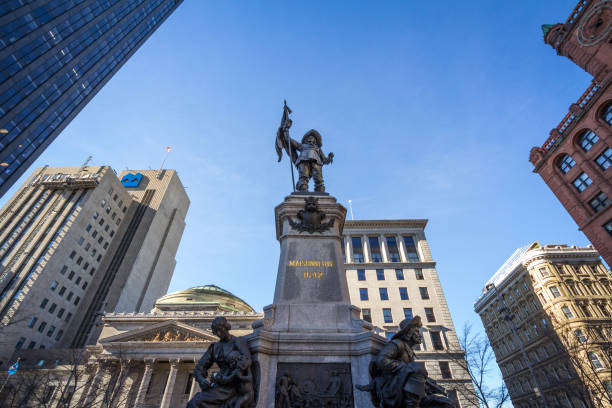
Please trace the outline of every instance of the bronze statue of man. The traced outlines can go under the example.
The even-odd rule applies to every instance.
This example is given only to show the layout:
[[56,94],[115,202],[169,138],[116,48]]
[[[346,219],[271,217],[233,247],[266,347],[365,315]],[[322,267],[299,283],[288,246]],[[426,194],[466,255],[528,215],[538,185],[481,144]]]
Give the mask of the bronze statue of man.
[[[212,321],[212,332],[221,339],[217,342],[212,343],[196,365],[194,372],[194,376],[202,391],[197,393],[187,404],[187,408],[252,408],[255,404],[253,380],[251,370],[251,356],[244,338],[240,337],[235,337],[229,333],[231,326],[225,317],[219,316]],[[208,370],[215,362],[220,369],[208,379]]]
[[415,362],[415,354],[412,348],[421,342],[420,329],[422,325],[420,316],[403,320],[400,324],[400,329],[370,363],[369,371],[371,378],[370,384],[364,386],[356,385],[357,389],[370,392],[373,405],[378,408],[418,408],[422,407],[435,408],[452,408],[456,407],[455,403],[445,396],[444,389],[427,376],[427,372],[423,363]]
[[308,131],[302,138],[300,143],[290,137],[289,132],[292,122],[287,115],[292,112],[285,103],[281,125],[278,130],[275,147],[278,155],[278,162],[282,157],[282,149],[286,151],[292,162],[298,168],[299,178],[295,188],[298,191],[304,192],[308,191],[308,184],[311,177],[314,181],[314,192],[325,192],[322,171],[322,165],[331,164],[333,160],[334,154],[330,152],[326,157],[322,150],[322,139],[320,133],[313,129]]

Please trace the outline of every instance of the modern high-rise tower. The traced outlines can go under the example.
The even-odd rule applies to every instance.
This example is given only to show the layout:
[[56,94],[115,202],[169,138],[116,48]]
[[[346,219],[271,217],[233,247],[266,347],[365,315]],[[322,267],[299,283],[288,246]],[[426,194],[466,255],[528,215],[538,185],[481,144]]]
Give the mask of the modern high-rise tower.
[[61,347],[77,348],[97,339],[96,315],[100,312],[136,312],[151,310],[156,299],[166,293],[175,265],[175,255],[184,229],[189,200],[176,172],[172,170],[139,170],[125,171],[118,177],[109,166],[38,168],[0,212],[0,359],[8,357],[15,349]]
[[183,0],[28,0],[28,1],[0,1],[0,196],[4,194],[115,73],[178,6]]

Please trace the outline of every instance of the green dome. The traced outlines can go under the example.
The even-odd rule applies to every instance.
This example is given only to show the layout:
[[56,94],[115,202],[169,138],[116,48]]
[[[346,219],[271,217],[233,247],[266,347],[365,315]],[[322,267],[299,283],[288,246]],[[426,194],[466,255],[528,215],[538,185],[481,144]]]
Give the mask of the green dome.
[[168,307],[185,306],[192,310],[197,308],[210,309],[219,309],[227,311],[254,313],[254,309],[244,301],[230,292],[223,289],[215,285],[207,285],[205,286],[199,286],[183,290],[168,294],[158,299],[155,304],[156,308],[164,309]]

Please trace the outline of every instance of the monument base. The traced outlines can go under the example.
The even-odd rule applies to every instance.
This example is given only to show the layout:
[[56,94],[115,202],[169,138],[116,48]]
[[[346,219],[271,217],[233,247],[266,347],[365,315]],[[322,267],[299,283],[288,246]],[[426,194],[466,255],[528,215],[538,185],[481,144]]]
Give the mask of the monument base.
[[369,393],[356,390],[355,384],[369,384],[368,368],[371,358],[385,345],[385,339],[370,331],[300,332],[274,331],[266,330],[264,323],[254,324],[255,332],[248,336],[248,344],[254,363],[259,365],[260,372],[265,374],[260,377],[257,408],[290,407],[297,401],[301,401],[302,406],[324,407],[328,406],[341,407],[364,407],[373,408]]

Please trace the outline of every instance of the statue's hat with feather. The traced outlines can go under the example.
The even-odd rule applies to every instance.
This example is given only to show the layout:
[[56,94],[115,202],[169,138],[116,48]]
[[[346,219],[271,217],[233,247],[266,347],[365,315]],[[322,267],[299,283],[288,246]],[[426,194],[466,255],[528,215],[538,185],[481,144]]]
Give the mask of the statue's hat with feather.
[[316,140],[318,147],[321,147],[322,145],[322,140],[321,136],[319,132],[313,129],[311,129],[303,136],[302,141],[301,143],[305,143],[306,138],[309,136],[314,136]]
[[407,318],[400,322],[399,327],[399,331],[393,335],[392,339],[398,338],[404,335],[411,329],[415,327],[417,328],[421,328],[422,324],[420,316],[416,316],[412,318]]

